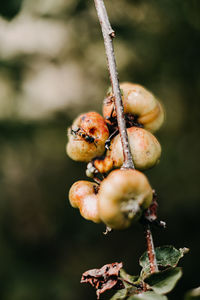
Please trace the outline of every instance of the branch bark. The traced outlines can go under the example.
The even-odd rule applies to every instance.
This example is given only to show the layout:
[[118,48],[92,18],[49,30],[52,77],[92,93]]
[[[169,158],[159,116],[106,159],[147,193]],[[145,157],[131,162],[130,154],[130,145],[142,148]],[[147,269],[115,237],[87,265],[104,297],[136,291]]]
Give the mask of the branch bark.
[[[104,40],[105,47],[110,78],[111,83],[115,101],[115,108],[117,116],[118,126],[122,144],[124,158],[124,162],[122,168],[127,169],[125,168],[134,169],[134,165],[131,153],[129,144],[128,137],[124,115],[124,111],[122,99],[120,89],[117,69],[114,51],[113,42],[113,38],[115,37],[115,33],[111,26],[103,0],[94,0],[97,13],[101,27]],[[158,271],[154,248],[153,240],[151,231],[149,225],[147,225],[145,233],[147,242],[148,256],[149,258],[151,271],[152,273]]]
[[145,235],[147,243],[147,250],[150,266],[150,271],[151,273],[158,272],[158,268],[157,264],[155,251],[153,239],[152,234],[149,223],[148,225],[145,225]]
[[94,0],[97,12],[101,27],[103,35],[106,53],[110,78],[111,83],[115,101],[115,108],[117,116],[118,126],[122,144],[124,158],[124,162],[122,168],[129,168],[134,169],[134,166],[130,149],[127,132],[126,125],[124,117],[124,112],[122,100],[119,83],[115,57],[114,52],[113,42],[112,40],[115,36],[114,30],[112,29],[107,13],[103,0]]

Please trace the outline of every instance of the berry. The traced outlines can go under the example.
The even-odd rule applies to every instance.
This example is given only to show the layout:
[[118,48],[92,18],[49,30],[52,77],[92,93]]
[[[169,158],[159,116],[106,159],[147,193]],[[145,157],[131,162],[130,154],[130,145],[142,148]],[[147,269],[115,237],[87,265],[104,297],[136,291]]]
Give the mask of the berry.
[[[156,164],[157,164],[160,158],[161,154],[161,148],[160,144],[154,135],[144,129],[136,127],[132,127],[127,129],[132,157],[136,168],[142,170],[150,168]],[[123,163],[123,153],[120,135],[117,135],[113,140],[110,147],[110,152],[109,150],[108,155],[112,158],[114,167],[120,167]]]
[[[119,84],[122,92],[122,97],[124,108],[124,114],[131,114],[135,116],[135,121],[144,126],[144,128],[152,132],[154,132],[159,129],[162,125],[164,120],[164,112],[162,106],[159,101],[155,98],[153,94],[146,89],[140,85],[126,82]],[[114,109],[114,98],[111,91],[105,101],[104,99],[103,112],[104,118],[109,120],[112,118],[116,118],[116,113]]]
[[102,181],[99,191],[98,195],[99,199],[98,205],[99,209],[99,215],[102,221],[109,227],[115,229],[122,229],[126,228],[131,225],[133,221],[138,219],[143,209],[147,209],[150,205],[152,201],[152,189],[145,175],[137,170],[127,169],[121,170],[115,170],[110,173],[107,178]]
[[99,114],[95,112],[87,112],[89,113],[82,114],[76,118],[72,125],[68,130],[68,142],[66,148],[67,154],[74,160],[79,161],[88,162],[97,156],[103,155],[105,148],[105,143],[109,135],[109,131],[107,127],[106,123],[103,117]]
[[75,208],[79,208],[80,212],[80,213],[85,219],[90,220],[96,223],[100,222],[100,220],[98,210],[98,204],[97,206],[98,200],[97,192],[98,190],[98,184],[87,181],[78,181],[74,183],[70,189],[69,194],[69,199],[71,206]]
[[[158,163],[161,155],[161,148],[160,144],[154,135],[148,131],[144,129],[136,127],[132,127],[127,129],[130,147],[133,160],[136,169],[144,170],[152,167]],[[119,133],[116,137],[114,137],[111,143],[109,152],[108,150],[104,159],[100,158],[96,158],[93,163],[95,168],[101,173],[105,173],[109,171],[114,167],[118,168],[122,166],[123,162],[123,152]]]

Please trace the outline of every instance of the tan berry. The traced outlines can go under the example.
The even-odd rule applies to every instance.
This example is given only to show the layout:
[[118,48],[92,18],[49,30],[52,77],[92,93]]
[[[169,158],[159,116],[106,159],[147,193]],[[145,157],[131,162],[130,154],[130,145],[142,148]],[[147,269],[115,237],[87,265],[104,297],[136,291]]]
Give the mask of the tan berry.
[[[136,127],[132,127],[127,129],[132,157],[136,168],[142,170],[150,168],[157,164],[160,158],[161,154],[161,148],[160,144],[154,135],[148,131],[144,129]],[[113,140],[110,147],[110,151],[108,152],[108,156],[112,159],[114,167],[120,167],[123,163],[123,153],[120,135],[117,135]]]
[[[162,125],[164,120],[164,111],[162,106],[160,102],[156,99],[154,95],[146,89],[140,85],[127,82],[119,84],[122,92],[122,97],[124,108],[124,112],[136,116],[136,121],[144,126],[148,131],[154,132],[159,129]],[[116,113],[111,114],[114,108],[114,98],[111,92],[105,100],[104,99],[103,112],[104,118],[109,118],[111,115],[115,117]]]
[[[161,155],[161,148],[160,144],[154,135],[148,131],[144,129],[136,127],[132,127],[127,129],[128,136],[129,140],[130,148],[134,164],[136,169],[143,170],[147,169],[152,167],[158,163]],[[109,171],[113,168],[117,168],[122,166],[124,157],[123,156],[123,151],[121,141],[119,133],[112,141],[110,146],[110,150],[108,150],[104,159],[99,158],[95,159],[93,163],[95,168],[101,173],[105,173]]]
[[80,212],[80,213],[85,219],[90,220],[96,223],[100,222],[101,221],[99,217],[98,206],[98,196],[97,198],[98,184],[87,181],[78,181],[74,183],[70,189],[69,194],[69,200],[71,205],[75,208],[79,208]]
[[102,221],[109,227],[115,229],[123,229],[129,227],[133,221],[138,219],[143,209],[147,209],[150,205],[152,201],[152,189],[150,185],[146,176],[142,173],[136,170],[128,169],[124,170],[115,170],[110,173],[106,179],[101,183],[98,195],[99,199],[98,205],[99,209],[99,214]]
[[109,131],[106,124],[104,119],[101,115],[96,112],[87,112],[89,113],[82,114],[76,118],[72,125],[68,130],[68,142],[66,147],[67,155],[74,160],[79,161],[88,162],[95,157],[103,155],[105,148],[105,142],[108,138],[109,134]]

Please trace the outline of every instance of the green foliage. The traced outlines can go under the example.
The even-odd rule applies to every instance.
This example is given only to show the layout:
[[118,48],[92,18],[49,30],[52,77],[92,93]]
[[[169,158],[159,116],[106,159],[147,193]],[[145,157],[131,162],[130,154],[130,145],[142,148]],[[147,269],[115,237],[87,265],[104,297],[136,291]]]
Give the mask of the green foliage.
[[128,296],[128,291],[126,290],[120,290],[122,291],[118,291],[110,300],[140,300],[138,299],[147,300],[167,300],[168,298],[164,295],[157,294],[154,292],[146,292],[137,294],[130,296]]
[[[120,277],[126,280],[124,283],[125,289],[118,291],[110,300],[126,299],[131,300],[142,299],[147,300],[156,299],[161,300],[167,299],[167,297],[163,295],[170,292],[175,286],[178,281],[182,276],[182,272],[181,268],[176,267],[179,261],[189,249],[185,248],[177,250],[174,246],[162,246],[155,249],[158,265],[162,271],[156,272],[152,274],[150,273],[149,262],[148,257],[146,252],[142,255],[139,261],[143,269],[140,276],[133,276],[128,274],[122,269],[120,272]],[[145,291],[148,290],[148,292]]]
[[127,299],[129,293],[129,289],[127,288],[125,289],[120,290],[116,293],[115,294],[110,300],[122,300]]
[[137,295],[132,296],[126,299],[129,300],[167,300],[167,297],[166,296],[157,294],[153,292],[147,292]]
[[[161,247],[157,247],[155,250],[158,267],[162,269],[168,267],[176,267],[179,261],[184,255],[186,253],[189,251],[187,248],[181,248],[178,250],[172,246],[163,246]],[[147,252],[145,252],[141,257],[139,261],[141,268],[142,266],[141,276],[144,278],[150,274],[150,266]]]
[[[129,281],[133,283],[137,283],[139,279],[139,276],[135,276],[127,274],[125,270],[123,269],[121,269],[120,272],[120,277],[126,280],[127,281]],[[124,282],[125,285],[128,283]]]
[[173,289],[180,278],[181,278],[182,274],[182,270],[179,268],[171,268],[160,272],[149,275],[144,281],[150,286],[153,291],[159,294],[164,294],[168,293]]

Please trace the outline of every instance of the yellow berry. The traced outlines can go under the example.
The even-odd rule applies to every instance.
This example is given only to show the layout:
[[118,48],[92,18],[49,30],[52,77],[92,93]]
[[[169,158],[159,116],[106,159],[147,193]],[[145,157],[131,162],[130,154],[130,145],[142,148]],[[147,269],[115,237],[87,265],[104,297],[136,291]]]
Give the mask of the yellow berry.
[[123,170],[115,170],[110,173],[106,179],[101,183],[98,195],[99,199],[98,205],[99,209],[99,214],[102,221],[109,227],[115,229],[123,229],[129,227],[133,221],[138,219],[143,209],[147,209],[150,205],[152,201],[152,189],[150,185],[146,176],[142,173],[136,170],[128,169]]
[[[127,130],[132,157],[136,168],[142,170],[150,168],[157,164],[160,158],[161,154],[161,148],[160,144],[154,135],[144,129],[136,127],[132,127]],[[122,166],[123,162],[123,153],[120,135],[117,135],[113,140],[110,147],[110,151],[108,152],[108,156],[112,159],[114,167],[118,167]]]
[[[119,84],[122,91],[122,98],[124,109],[125,114],[131,114],[136,117],[136,121],[144,126],[144,128],[152,132],[156,131],[162,126],[164,119],[164,111],[162,106],[160,102],[156,99],[154,95],[146,89],[140,85],[127,82]],[[105,100],[104,99],[103,112],[104,118],[108,119],[111,115],[115,117],[116,113],[112,113],[114,106],[114,98],[111,92]]]

